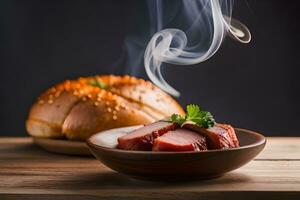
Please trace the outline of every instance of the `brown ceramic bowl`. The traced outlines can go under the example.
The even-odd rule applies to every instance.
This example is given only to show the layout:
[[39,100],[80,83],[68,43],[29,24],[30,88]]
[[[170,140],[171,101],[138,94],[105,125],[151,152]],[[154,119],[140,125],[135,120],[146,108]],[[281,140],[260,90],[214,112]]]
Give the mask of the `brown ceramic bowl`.
[[115,129],[98,133],[88,139],[87,142],[88,146],[95,157],[110,168],[116,171],[130,176],[136,178],[150,180],[166,181],[181,180],[191,180],[208,179],[218,177],[225,173],[236,169],[244,165],[250,161],[262,151],[266,143],[265,137],[255,132],[243,129],[236,128],[235,130],[240,143],[240,147],[231,149],[221,150],[211,150],[200,152],[162,152],[140,151],[121,150],[115,148],[117,142],[117,138],[140,126],[133,126],[135,127],[130,127]]

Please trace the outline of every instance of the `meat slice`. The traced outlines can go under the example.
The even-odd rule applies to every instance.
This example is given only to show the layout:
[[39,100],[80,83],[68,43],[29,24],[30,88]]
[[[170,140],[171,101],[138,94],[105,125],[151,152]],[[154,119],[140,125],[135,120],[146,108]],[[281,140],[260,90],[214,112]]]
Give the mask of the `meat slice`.
[[200,151],[207,150],[206,139],[202,136],[196,132],[185,129],[180,128],[172,131],[169,131],[163,135],[155,139],[152,150],[155,151]]
[[185,128],[198,132],[198,133],[206,138],[208,149],[223,149],[239,147],[239,142],[236,136],[234,129],[230,125],[222,124],[217,124],[214,126],[208,129],[202,128],[198,126],[191,124],[185,124],[184,127]]
[[121,149],[130,150],[140,150],[151,151],[153,145],[154,139],[164,134],[170,130],[174,130],[177,126],[177,124],[163,121],[158,121],[133,131],[130,133],[124,136],[118,138],[118,143],[117,148]]

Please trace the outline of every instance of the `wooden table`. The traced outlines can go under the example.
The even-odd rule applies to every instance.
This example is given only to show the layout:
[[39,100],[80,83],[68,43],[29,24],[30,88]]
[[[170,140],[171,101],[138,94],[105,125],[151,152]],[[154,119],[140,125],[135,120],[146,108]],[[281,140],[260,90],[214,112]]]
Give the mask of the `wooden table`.
[[70,199],[74,200],[81,199],[89,200],[102,198],[109,199],[218,199],[249,199],[253,200],[258,197],[265,198],[274,197],[271,199],[300,199],[300,138],[285,138],[269,138],[265,149],[256,159],[245,166],[226,175],[218,179],[195,182],[163,183],[141,181],[132,179],[111,170],[106,167],[97,160],[91,157],[80,157],[59,155],[46,152],[35,146],[30,138],[0,138],[0,200],[13,199],[37,199],[41,200],[48,199]]

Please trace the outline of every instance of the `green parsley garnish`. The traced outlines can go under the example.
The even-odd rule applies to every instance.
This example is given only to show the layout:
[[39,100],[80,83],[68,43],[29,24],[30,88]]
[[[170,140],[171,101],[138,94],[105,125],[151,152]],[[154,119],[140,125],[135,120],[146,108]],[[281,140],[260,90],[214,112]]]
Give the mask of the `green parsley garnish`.
[[92,86],[101,88],[102,89],[107,89],[108,87],[108,85],[104,83],[101,79],[97,78],[95,79],[90,80],[88,84]]
[[194,104],[191,104],[187,106],[186,111],[187,115],[183,116],[177,114],[173,114],[171,117],[171,121],[177,123],[181,126],[182,126],[187,123],[193,123],[201,127],[206,128],[212,127],[215,125],[215,121],[211,113],[207,111],[202,111],[199,106]]

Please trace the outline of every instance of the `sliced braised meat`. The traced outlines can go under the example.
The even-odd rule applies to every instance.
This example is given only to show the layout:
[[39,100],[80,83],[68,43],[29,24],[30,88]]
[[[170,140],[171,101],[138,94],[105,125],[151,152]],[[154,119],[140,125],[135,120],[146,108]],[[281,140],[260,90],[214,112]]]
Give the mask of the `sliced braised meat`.
[[237,136],[236,136],[234,128],[232,126],[225,124],[220,124],[218,125],[228,130],[229,136],[231,139],[234,145],[232,146],[236,147],[239,147],[239,142]]
[[190,124],[185,124],[184,127],[185,128],[198,132],[198,133],[206,138],[208,149],[223,149],[230,148],[239,147],[239,143],[234,130],[230,125],[221,124],[217,124],[214,126],[208,129],[201,128],[201,127]]
[[163,135],[155,139],[152,150],[155,151],[198,151],[207,150],[206,142],[205,137],[202,136],[196,132],[185,129],[180,128],[172,131],[169,131]]
[[131,150],[151,150],[153,145],[154,139],[162,135],[171,130],[173,130],[178,126],[174,123],[173,123],[162,121],[158,121],[138,129],[124,136],[118,138],[118,146],[116,146],[120,149]]

